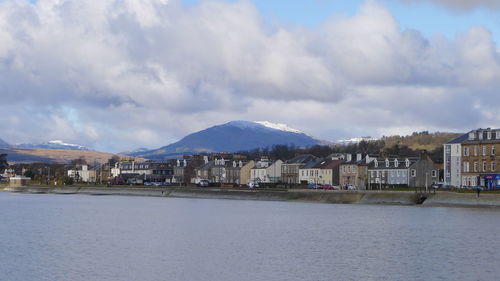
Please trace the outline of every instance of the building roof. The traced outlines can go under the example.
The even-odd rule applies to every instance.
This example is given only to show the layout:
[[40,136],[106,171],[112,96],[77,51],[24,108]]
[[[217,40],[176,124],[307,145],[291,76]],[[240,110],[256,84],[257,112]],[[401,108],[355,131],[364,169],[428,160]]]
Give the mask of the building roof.
[[312,160],[317,158],[313,155],[309,154],[301,154],[303,155],[299,155],[291,159],[286,161],[284,164],[303,164],[307,163]]
[[325,159],[324,159],[318,163],[314,168],[325,169],[331,169],[343,163],[345,161],[343,160]]
[[198,170],[210,169],[213,165],[214,167],[214,161],[210,161],[196,168]]
[[447,144],[456,144],[461,143],[467,140],[468,138],[468,134],[464,134],[446,143]]
[[302,165],[301,169],[306,169],[317,168],[316,166],[323,161],[325,161],[324,159],[318,158],[319,159],[315,159],[308,162],[303,166]]

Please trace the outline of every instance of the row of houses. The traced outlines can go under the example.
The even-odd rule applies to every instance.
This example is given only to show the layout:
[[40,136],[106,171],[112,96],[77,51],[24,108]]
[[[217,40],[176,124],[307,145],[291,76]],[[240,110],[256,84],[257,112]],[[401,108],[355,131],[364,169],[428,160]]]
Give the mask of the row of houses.
[[194,169],[195,177],[191,179],[191,184],[202,180],[206,180],[212,183],[229,184],[246,184],[250,182],[270,184],[275,183],[281,183],[290,185],[309,184],[327,184],[337,186],[343,186],[352,185],[367,188],[394,186],[427,187],[439,180],[439,174],[438,169],[434,163],[426,154],[413,158],[381,158],[359,153],[354,155],[350,154],[333,154],[322,159],[310,154],[304,154],[285,161],[265,158],[255,161],[229,159],[222,157],[215,157],[212,161],[205,157],[204,163]]
[[[203,180],[214,184],[231,185],[244,185],[250,183],[295,185],[316,184],[339,186],[352,185],[370,189],[392,186],[426,187],[439,180],[438,168],[426,154],[414,158],[394,157],[383,158],[360,153],[356,154],[333,154],[322,159],[310,154],[303,154],[287,160],[263,158],[256,160],[248,160],[244,156],[236,154],[219,154],[186,156],[182,159],[165,162],[138,162],[131,160],[117,162],[111,169],[110,178],[129,183],[162,182],[176,184],[195,184]],[[82,170],[67,171],[69,176],[80,173],[83,180],[89,169],[81,168]],[[92,181],[92,174],[87,178]]]
[[445,144],[444,145],[444,183],[451,186],[460,187],[474,187],[479,186],[489,190],[492,189],[500,189],[500,174],[498,170],[500,163],[500,129],[494,129],[488,128],[484,129],[480,128],[469,132]]

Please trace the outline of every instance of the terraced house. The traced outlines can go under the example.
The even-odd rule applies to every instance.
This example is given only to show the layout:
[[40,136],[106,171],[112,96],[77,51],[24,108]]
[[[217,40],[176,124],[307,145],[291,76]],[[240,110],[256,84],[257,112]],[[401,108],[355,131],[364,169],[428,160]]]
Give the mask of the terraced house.
[[340,185],[344,186],[349,185],[353,185],[357,187],[366,187],[367,183],[367,174],[368,164],[370,161],[370,157],[367,155],[364,159],[362,153],[357,153],[354,158],[351,154],[346,154],[346,159],[340,166],[339,172],[340,174]]
[[374,159],[368,166],[368,184],[370,189],[375,189],[384,187],[395,186],[422,187],[430,187],[434,183],[438,181],[438,172],[437,168],[431,159],[426,154],[422,154],[420,158],[416,157],[408,158],[396,158]]
[[488,189],[500,189],[500,174],[498,170],[500,163],[499,151],[500,147],[500,129],[494,129],[488,128],[486,129],[479,129],[469,132],[467,140],[463,141],[461,145],[462,147],[462,166],[461,164],[462,170],[462,185],[470,187],[477,186],[481,186]]

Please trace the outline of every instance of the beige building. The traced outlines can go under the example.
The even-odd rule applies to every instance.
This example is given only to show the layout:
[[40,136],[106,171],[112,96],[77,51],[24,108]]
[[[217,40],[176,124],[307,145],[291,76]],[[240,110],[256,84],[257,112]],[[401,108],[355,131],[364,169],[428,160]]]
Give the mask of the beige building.
[[28,186],[31,182],[31,178],[22,176],[15,176],[9,178],[9,185],[12,187]]
[[367,187],[367,182],[368,164],[370,160],[369,156],[364,157],[363,159],[362,154],[350,155],[352,154],[346,154],[346,161],[340,165],[340,185],[343,186],[349,185],[353,185],[357,187]]
[[240,173],[240,177],[239,184],[246,184],[250,182],[251,178],[251,172],[255,165],[255,161],[251,160],[242,167],[241,166]]

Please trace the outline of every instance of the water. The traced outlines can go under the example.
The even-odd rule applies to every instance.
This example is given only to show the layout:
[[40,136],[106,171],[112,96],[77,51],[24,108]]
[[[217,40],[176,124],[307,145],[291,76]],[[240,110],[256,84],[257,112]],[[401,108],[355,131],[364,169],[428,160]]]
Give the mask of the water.
[[0,192],[0,280],[184,280],[188,281],[207,280],[405,280],[500,280],[500,238],[499,209],[478,209],[356,205],[336,205],[278,202],[186,199],[106,196],[12,194]]

